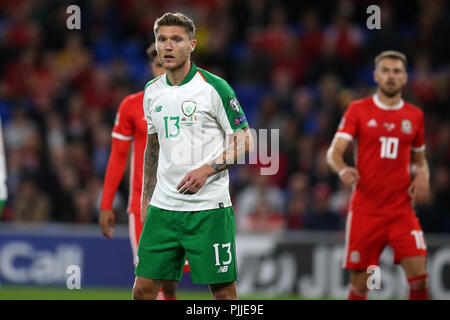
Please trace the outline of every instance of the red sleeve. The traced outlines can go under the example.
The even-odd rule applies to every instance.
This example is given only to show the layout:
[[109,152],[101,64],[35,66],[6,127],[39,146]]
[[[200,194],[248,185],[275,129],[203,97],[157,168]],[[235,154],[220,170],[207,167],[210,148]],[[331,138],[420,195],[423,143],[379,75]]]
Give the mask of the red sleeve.
[[101,210],[111,210],[115,194],[117,190],[123,175],[127,161],[129,148],[131,141],[125,141],[118,139],[112,138],[112,148],[107,167],[104,180],[102,197],[100,207]]
[[425,126],[424,115],[422,111],[420,109],[420,113],[418,123],[418,128],[415,136],[412,143],[412,150],[416,152],[425,150]]
[[116,114],[114,125],[112,132],[112,136],[115,138],[126,141],[133,139],[134,132],[133,111],[134,106],[131,99],[130,100],[129,96],[122,101]]
[[350,104],[345,113],[341,119],[336,135],[347,139],[348,140],[353,140],[356,136],[358,132],[357,119],[357,115],[355,106],[352,102],[352,104]]

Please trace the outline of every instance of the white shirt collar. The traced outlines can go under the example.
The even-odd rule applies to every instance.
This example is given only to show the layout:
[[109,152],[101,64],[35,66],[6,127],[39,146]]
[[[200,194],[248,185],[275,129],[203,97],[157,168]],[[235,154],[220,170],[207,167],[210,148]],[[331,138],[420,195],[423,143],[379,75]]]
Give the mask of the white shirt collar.
[[376,106],[381,109],[386,110],[392,111],[394,110],[398,110],[402,108],[404,104],[404,100],[402,98],[399,103],[393,106],[389,106],[385,104],[380,101],[378,96],[376,92],[373,96],[373,101]]

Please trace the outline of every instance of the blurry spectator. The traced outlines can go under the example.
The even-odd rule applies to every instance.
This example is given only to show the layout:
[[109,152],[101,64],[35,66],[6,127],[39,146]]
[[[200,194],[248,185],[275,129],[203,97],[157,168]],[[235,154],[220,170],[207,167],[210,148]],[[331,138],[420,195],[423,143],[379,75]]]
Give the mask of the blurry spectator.
[[33,134],[37,133],[37,124],[32,120],[28,116],[26,112],[23,107],[15,106],[13,112],[12,117],[9,123],[4,126],[4,135],[6,148],[9,150],[13,150],[20,149],[24,147],[28,138]]
[[286,219],[286,229],[294,231],[299,230],[304,228],[304,216],[306,212],[307,208],[307,202],[306,197],[302,196],[297,196],[289,201],[287,210]]
[[253,127],[256,129],[277,129],[281,128],[282,121],[284,120],[285,115],[282,109],[273,95],[267,95],[262,98],[261,103],[261,109],[258,117]]
[[360,27],[352,23],[351,18],[354,9],[352,2],[345,0],[340,0],[337,5],[336,12],[333,17],[333,22],[325,31],[325,42],[331,42],[340,57],[349,63],[354,66],[358,66],[360,61],[361,48],[363,43],[363,35]]
[[43,222],[49,220],[51,213],[51,205],[47,195],[39,190],[38,186],[34,179],[30,177],[26,177],[19,183],[18,191],[15,197],[13,205],[14,215],[14,220],[20,222]]
[[330,206],[329,203],[330,199],[331,191],[330,187],[324,183],[320,183],[313,187],[313,194],[310,205],[307,210],[303,220],[305,228],[312,230],[337,230],[340,226],[340,220],[338,215],[330,210]]
[[411,88],[419,105],[429,105],[433,104],[436,100],[437,96],[437,89],[435,77],[431,72],[431,68],[430,61],[428,56],[423,54],[419,54],[414,61],[415,69],[411,76]]
[[296,161],[294,165],[294,170],[298,170],[306,172],[310,172],[312,170],[314,163],[314,155],[315,149],[314,140],[312,136],[308,135],[301,135],[298,141],[297,150]]
[[78,94],[73,94],[70,98],[69,96],[67,115],[67,130],[70,137],[75,138],[82,138],[86,133],[87,128],[85,118],[86,120],[86,111],[83,105],[82,97]]
[[293,94],[292,98],[293,104],[293,115],[298,122],[301,132],[307,134],[311,134],[316,131],[317,124],[315,120],[315,114],[317,111],[315,108],[312,93],[310,89],[306,87],[299,87]]
[[77,188],[80,183],[80,179],[75,168],[69,165],[65,161],[57,167],[58,180],[61,188],[59,192],[58,198],[55,204],[57,209],[55,215],[55,219],[59,221],[67,222],[74,221],[75,217],[75,213],[74,202],[73,198]]
[[417,208],[417,214],[425,232],[441,232],[450,233],[450,200],[448,190],[449,182],[449,169],[445,166],[441,165],[431,170],[432,177],[430,185],[431,190],[429,202],[423,206]]
[[254,29],[251,33],[254,40],[253,44],[263,49],[268,52],[272,59],[276,59],[281,55],[283,55],[288,47],[290,42],[296,41],[292,32],[287,23],[287,15],[285,7],[280,3],[274,3],[269,11],[268,23],[264,28]]
[[95,223],[97,221],[94,207],[93,206],[93,197],[88,190],[77,189],[74,194],[75,222],[79,224]]
[[106,170],[107,165],[110,152],[111,138],[110,139],[111,132],[110,128],[104,125],[101,125],[94,128],[93,137],[93,153],[92,157],[93,167],[94,172],[97,176],[101,176]]
[[349,206],[350,200],[352,193],[352,189],[344,185],[340,179],[336,191],[332,195],[330,199],[330,209],[335,213],[341,217],[341,221],[345,220],[349,210]]
[[[266,205],[271,209],[268,211],[273,211],[278,213],[283,211],[284,200],[282,192],[278,187],[274,186],[268,176],[256,174],[251,185],[246,188],[238,195],[236,203],[236,220],[238,228],[239,229],[247,223],[243,221],[249,220],[248,216],[257,211],[259,204],[265,201]],[[267,209],[264,207],[263,211]]]
[[317,185],[320,183],[324,183],[330,186],[334,185],[333,183],[335,178],[327,164],[326,155],[327,150],[327,146],[322,146],[320,149],[316,150],[316,156],[313,167],[313,170],[309,173],[310,179],[313,185]]
[[308,63],[314,60],[321,53],[324,39],[323,32],[320,23],[320,19],[316,10],[311,8],[306,10],[302,13],[301,20],[301,25],[302,29],[300,34],[299,43],[300,41],[299,49],[302,59]]
[[347,61],[342,58],[337,52],[334,44],[331,39],[325,39],[321,48],[321,52],[311,63],[308,67],[306,77],[307,84],[313,86],[319,81],[320,77],[326,73],[333,73],[337,75],[346,85],[352,84],[353,76],[353,70]]
[[282,153],[286,155],[286,160],[289,166],[287,169],[289,170],[287,174],[291,171],[294,161],[296,154],[297,141],[299,134],[298,125],[298,121],[293,117],[286,117],[282,123],[280,130],[280,145],[279,147]]
[[[237,166],[233,168],[230,171],[230,179],[232,182],[232,186],[233,190],[235,193],[239,193],[247,187],[248,187],[253,179],[254,175],[254,171],[247,165],[243,165],[245,166]],[[233,175],[236,174],[235,176]]]
[[254,210],[250,213],[241,221],[240,230],[249,232],[258,233],[274,233],[283,232],[285,225],[284,217],[282,212],[275,210],[268,202],[266,198],[262,198],[260,202],[256,204]]
[[304,228],[304,217],[308,204],[308,198],[310,190],[310,180],[308,175],[304,172],[299,171],[293,173],[290,177],[288,186],[286,200],[287,198],[286,219],[286,228],[289,230],[298,230]]
[[64,147],[66,140],[65,133],[65,129],[61,115],[54,111],[52,111],[46,114],[45,120],[46,142],[49,148],[50,152],[54,150],[60,150]]
[[302,197],[306,197],[308,194],[310,187],[310,180],[309,176],[304,172],[298,171],[290,175],[289,182],[287,190],[287,199],[288,201],[292,201],[297,198]]

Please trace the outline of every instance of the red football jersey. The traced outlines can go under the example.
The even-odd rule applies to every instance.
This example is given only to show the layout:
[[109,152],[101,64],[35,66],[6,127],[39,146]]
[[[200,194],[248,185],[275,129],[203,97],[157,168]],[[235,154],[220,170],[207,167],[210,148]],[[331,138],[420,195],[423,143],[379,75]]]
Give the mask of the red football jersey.
[[127,141],[132,140],[132,145],[130,175],[130,187],[127,212],[140,214],[140,203],[143,168],[143,160],[147,137],[147,123],[144,116],[143,103],[144,91],[140,91],[140,92],[127,96],[120,105],[117,113],[112,134],[113,138]]
[[424,116],[422,111],[417,107],[402,100],[398,105],[391,107],[384,105],[375,94],[374,96],[352,102],[345,113],[338,128],[336,135],[351,140],[356,139],[356,167],[359,172],[360,178],[353,193],[350,210],[355,209],[359,212],[378,214],[406,213],[412,211],[411,196],[407,193],[411,181],[409,168],[411,151],[421,151],[425,149],[424,134]]

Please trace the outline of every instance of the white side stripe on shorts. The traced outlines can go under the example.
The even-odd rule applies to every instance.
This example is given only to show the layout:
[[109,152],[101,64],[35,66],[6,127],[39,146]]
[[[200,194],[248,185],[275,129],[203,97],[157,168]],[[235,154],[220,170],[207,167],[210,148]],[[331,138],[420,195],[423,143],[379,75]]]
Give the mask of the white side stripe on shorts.
[[350,232],[352,220],[353,211],[349,211],[347,217],[346,221],[345,236],[345,245],[343,262],[342,267],[345,268],[347,263],[347,259],[348,255],[350,238]]
[[136,265],[137,247],[136,233],[135,226],[135,218],[133,213],[129,213],[128,215],[129,229],[129,236],[132,250],[133,258],[133,264]]

